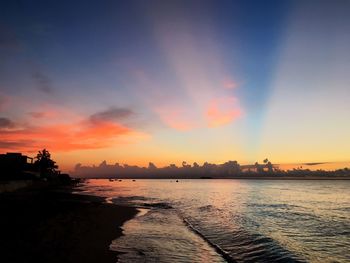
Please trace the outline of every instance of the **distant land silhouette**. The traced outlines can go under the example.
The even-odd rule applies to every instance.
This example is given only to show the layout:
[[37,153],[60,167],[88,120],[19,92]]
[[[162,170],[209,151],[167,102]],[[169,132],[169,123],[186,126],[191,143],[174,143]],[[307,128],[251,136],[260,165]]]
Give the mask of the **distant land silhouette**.
[[[279,168],[279,165],[273,164],[266,157],[261,164],[257,162],[249,165],[241,165],[236,161],[228,161],[222,164],[216,164],[205,162],[200,166],[196,161],[192,165],[183,160],[181,167],[173,164],[163,167],[157,167],[153,162],[149,162],[148,167],[141,167],[134,165],[125,164],[121,165],[118,163],[111,165],[104,161],[99,166],[83,166],[81,163],[77,164],[72,172],[73,177],[84,178],[142,178],[161,179],[159,178],[204,179],[235,178],[250,179],[291,179],[295,178],[318,179],[350,179],[350,168],[344,168],[331,171],[323,170],[312,170],[303,168],[303,166],[299,166],[290,170],[283,170]],[[0,180],[35,180],[39,179],[47,181],[62,181],[71,182],[70,176],[59,171],[55,161],[51,160],[51,155],[48,150],[44,149],[32,158],[18,153],[12,153],[0,154],[0,169],[1,173]],[[303,163],[303,165],[312,166],[325,163],[317,162],[319,163]]]
[[[306,178],[315,179],[350,178],[350,168],[337,169],[333,171],[321,170],[314,170],[306,169],[301,166],[288,170],[279,169],[279,166],[273,164],[266,158],[262,164],[257,163],[250,165],[241,165],[236,161],[228,161],[222,164],[216,164],[205,162],[201,166],[195,161],[192,165],[183,160],[181,167],[173,164],[163,167],[158,167],[151,161],[147,167],[142,167],[127,164],[121,165],[118,163],[111,165],[104,161],[97,166],[83,166],[81,163],[77,164],[72,172],[75,177],[96,178],[183,178],[181,179],[200,178],[204,179],[209,178],[242,178],[281,179]],[[318,163],[303,163],[303,165],[309,165],[313,166],[319,164],[325,164],[320,162]]]

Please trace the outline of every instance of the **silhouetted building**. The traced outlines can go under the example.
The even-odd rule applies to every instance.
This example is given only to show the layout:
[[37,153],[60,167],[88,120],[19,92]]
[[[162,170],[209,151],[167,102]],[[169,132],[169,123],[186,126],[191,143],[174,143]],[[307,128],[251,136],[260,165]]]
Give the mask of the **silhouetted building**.
[[28,172],[33,171],[34,171],[33,158],[23,155],[20,153],[8,153],[4,154],[0,154],[0,179],[2,180],[17,179],[25,179],[27,174],[28,178],[29,177]]

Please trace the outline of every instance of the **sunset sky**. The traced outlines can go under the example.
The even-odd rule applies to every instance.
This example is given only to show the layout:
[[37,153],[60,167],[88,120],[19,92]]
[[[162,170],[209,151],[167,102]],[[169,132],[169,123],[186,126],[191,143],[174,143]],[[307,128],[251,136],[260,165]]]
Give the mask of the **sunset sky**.
[[146,165],[151,161],[160,166],[172,163],[209,161],[219,163],[229,160],[236,160],[242,163],[260,161],[267,157],[276,163],[327,161],[350,161],[350,1],[126,1],[0,1],[0,152],[23,152],[32,156],[41,148],[48,148],[63,169],[69,170],[77,163],[88,165],[97,164],[102,161]]

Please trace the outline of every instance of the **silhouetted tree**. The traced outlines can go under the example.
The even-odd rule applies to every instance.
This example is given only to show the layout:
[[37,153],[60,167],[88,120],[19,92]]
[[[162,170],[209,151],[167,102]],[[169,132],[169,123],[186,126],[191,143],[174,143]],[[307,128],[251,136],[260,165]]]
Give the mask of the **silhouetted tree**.
[[268,172],[271,173],[273,172],[273,167],[272,163],[267,159],[269,158],[267,158],[263,160],[264,165],[265,163],[265,167],[266,167]]
[[254,165],[256,169],[256,172],[261,173],[263,172],[263,168],[257,161]]
[[54,163],[56,162],[51,159],[51,155],[48,150],[44,149],[42,151],[38,151],[38,153],[36,157],[35,158],[36,160],[34,164],[38,167],[40,174],[41,177],[49,177],[55,174],[55,169],[59,167]]
[[151,162],[149,162],[148,169],[153,171],[154,170],[158,169],[157,168],[155,164]]
[[99,167],[107,167],[107,163],[105,159],[104,161],[100,163]]
[[271,162],[269,161],[266,165],[267,168],[269,173],[272,173],[273,171],[273,166]]
[[171,169],[177,169],[178,167],[174,164],[170,164],[169,167]]
[[191,166],[189,163],[188,165],[186,161],[183,161],[182,163],[182,167],[185,169],[190,169],[191,167]]
[[237,161],[228,161],[221,165],[221,172],[228,175],[237,175],[240,171],[240,167]]

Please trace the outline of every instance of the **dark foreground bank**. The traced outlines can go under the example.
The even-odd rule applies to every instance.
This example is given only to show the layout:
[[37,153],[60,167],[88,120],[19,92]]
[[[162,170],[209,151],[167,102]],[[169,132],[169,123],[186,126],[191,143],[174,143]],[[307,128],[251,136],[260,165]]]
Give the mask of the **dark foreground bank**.
[[0,194],[0,262],[83,262],[117,262],[117,254],[109,249],[112,240],[122,235],[121,225],[127,220],[135,216],[137,212],[135,208],[104,203],[103,198],[53,191],[28,191]]

